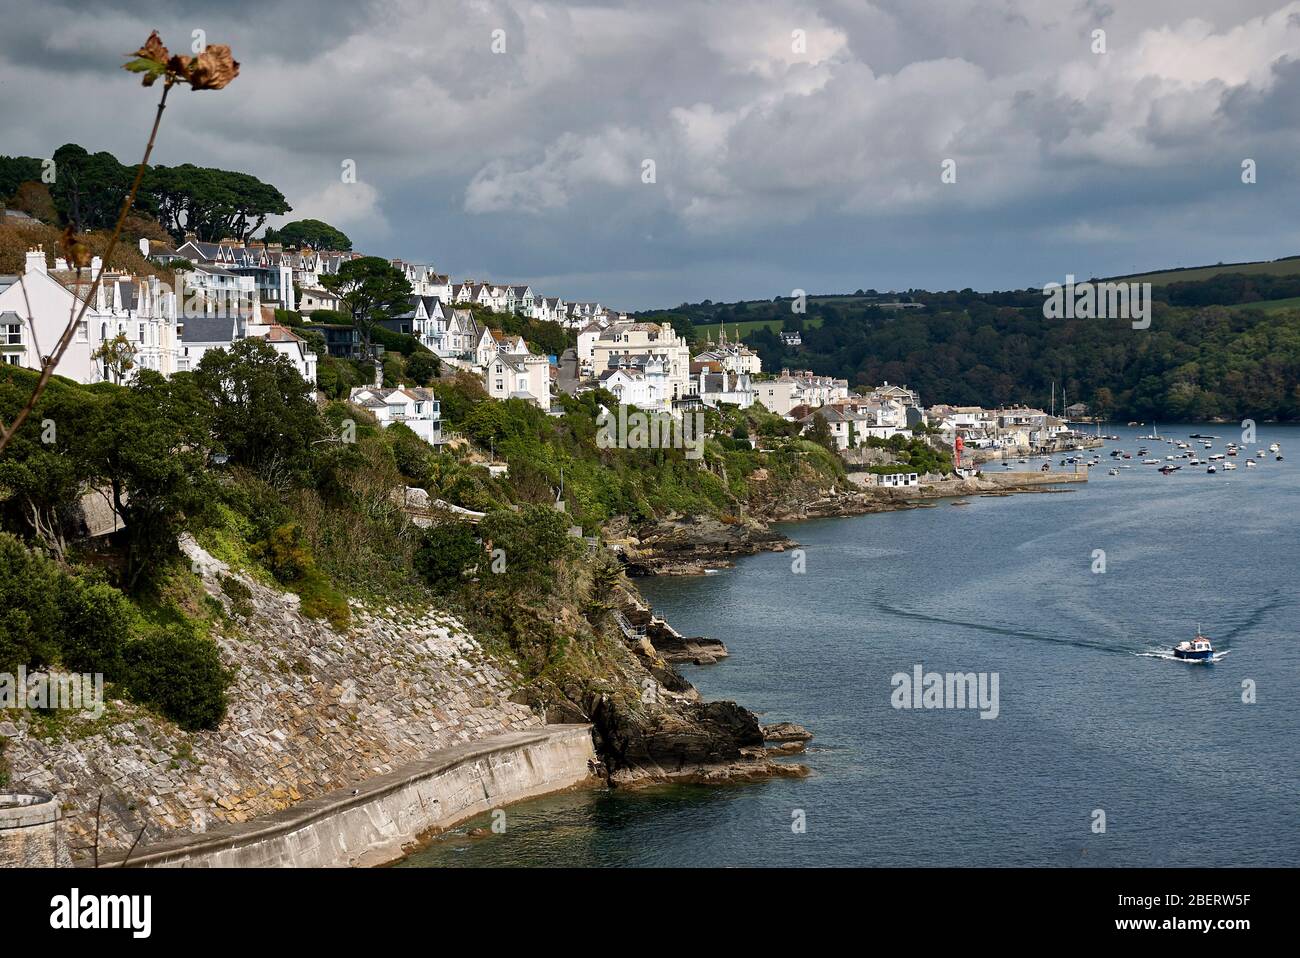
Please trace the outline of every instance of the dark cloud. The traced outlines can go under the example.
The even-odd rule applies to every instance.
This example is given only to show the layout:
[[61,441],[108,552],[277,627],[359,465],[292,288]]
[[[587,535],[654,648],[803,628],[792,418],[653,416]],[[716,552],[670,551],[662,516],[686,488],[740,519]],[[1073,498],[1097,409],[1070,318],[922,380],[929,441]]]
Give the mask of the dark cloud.
[[[178,92],[166,117],[156,159],[245,169],[281,187],[299,214],[334,221],[369,251],[430,261],[453,273],[534,282],[552,293],[634,306],[863,287],[1007,288],[1064,276],[1299,252],[1286,217],[1300,193],[1300,4],[1261,0],[1148,0],[1142,4],[1040,0],[733,0],[693,3],[370,0],[366,2],[114,2],[92,7],[0,1],[0,152],[46,155],[68,140],[136,159],[152,116],[153,95],[117,67],[154,27],[174,49],[186,49],[195,30],[234,48],[242,75],[221,93]],[[1240,163],[1249,156],[1260,166],[1258,184],[1240,183]],[[938,180],[945,158],[957,163],[957,184]],[[1093,29],[1106,30],[1107,54],[1091,52]],[[359,183],[341,182],[342,162],[355,162]],[[655,161],[655,182],[641,181],[646,159]],[[498,29],[506,52],[492,52]]]

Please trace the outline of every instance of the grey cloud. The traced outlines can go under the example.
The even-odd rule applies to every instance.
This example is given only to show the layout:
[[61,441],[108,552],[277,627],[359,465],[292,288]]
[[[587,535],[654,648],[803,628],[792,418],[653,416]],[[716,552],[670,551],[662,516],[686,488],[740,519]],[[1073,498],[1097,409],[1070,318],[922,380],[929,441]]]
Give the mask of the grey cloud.
[[[368,251],[431,260],[446,270],[536,283],[562,295],[636,306],[861,286],[1010,287],[1063,275],[1297,252],[1280,211],[1295,206],[1300,129],[1300,5],[1264,0],[1151,0],[1140,5],[1046,0],[732,0],[692,3],[369,0],[365,2],[115,2],[86,11],[0,0],[0,152],[45,155],[67,140],[134,160],[147,130],[153,98],[116,67],[154,26],[174,48],[184,48],[193,28],[233,47],[243,72],[226,91],[177,96],[165,120],[157,161],[243,168],[282,188],[300,215],[335,216]],[[1235,174],[1242,155],[1253,155],[1267,172],[1250,194]],[[364,191],[340,193],[339,163],[355,159]],[[939,184],[939,161],[957,158],[958,184]],[[1106,58],[1089,53],[1090,30],[1107,29]],[[493,29],[506,30],[507,54],[490,52]],[[657,183],[639,180],[644,158],[656,160]],[[794,29],[806,31],[807,55],[791,51]],[[1216,228],[1195,230],[1212,210]]]

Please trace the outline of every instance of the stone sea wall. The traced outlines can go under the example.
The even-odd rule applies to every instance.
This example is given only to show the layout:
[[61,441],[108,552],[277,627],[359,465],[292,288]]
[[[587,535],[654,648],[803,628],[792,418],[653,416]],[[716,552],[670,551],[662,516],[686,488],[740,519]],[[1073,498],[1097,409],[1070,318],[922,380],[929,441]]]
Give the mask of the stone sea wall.
[[[594,754],[590,725],[554,725],[524,732],[514,732],[443,750],[428,759],[369,780],[357,788],[339,789],[270,817],[243,824],[222,826],[203,836],[177,836],[130,856],[129,865],[143,867],[331,867],[379,865],[399,857],[421,834],[450,827],[472,816],[510,803],[589,782]],[[127,859],[120,853],[100,861],[109,868]]]
[[239,576],[252,594],[246,615],[239,614],[222,590],[219,577],[231,572],[189,540],[184,547],[203,573],[205,588],[228,608],[233,620],[216,635],[225,663],[237,669],[226,717],[217,731],[188,733],[127,702],[112,702],[103,716],[60,717],[56,724],[16,709],[0,715],[0,730],[14,790],[52,793],[63,808],[63,830],[75,858],[88,858],[96,831],[96,806],[102,796],[98,835],[100,854],[128,848],[144,828],[135,855],[176,834],[201,835],[211,828],[267,816],[335,790],[392,773],[446,749],[508,733],[536,730],[543,722],[533,710],[510,700],[514,685],[453,615],[427,609],[353,607],[352,627],[344,632],[300,614],[299,599]]

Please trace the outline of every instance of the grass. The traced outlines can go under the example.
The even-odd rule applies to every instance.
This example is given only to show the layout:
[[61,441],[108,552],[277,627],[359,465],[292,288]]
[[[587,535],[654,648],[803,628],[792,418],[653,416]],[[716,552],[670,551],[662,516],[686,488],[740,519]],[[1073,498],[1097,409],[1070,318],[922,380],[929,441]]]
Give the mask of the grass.
[[[733,338],[738,326],[742,337],[760,328],[765,328],[778,332],[782,329],[784,318],[744,321],[726,324],[727,334],[729,339]],[[698,342],[702,342],[706,337],[711,337],[715,343],[718,339],[721,324],[697,325],[695,331]],[[821,326],[821,317],[804,317],[804,324],[806,328]]]
[[1300,309],[1300,296],[1275,300],[1266,300],[1232,305],[1226,308],[1237,310],[1245,310],[1252,309],[1261,311],[1267,314],[1273,314],[1290,310]]
[[1187,282],[1207,280],[1224,273],[1241,273],[1251,275],[1282,275],[1287,276],[1300,274],[1300,258],[1291,258],[1272,261],[1264,261],[1234,264],[1226,264],[1159,271],[1106,278],[1110,280],[1134,280],[1151,283],[1155,287],[1177,282]]

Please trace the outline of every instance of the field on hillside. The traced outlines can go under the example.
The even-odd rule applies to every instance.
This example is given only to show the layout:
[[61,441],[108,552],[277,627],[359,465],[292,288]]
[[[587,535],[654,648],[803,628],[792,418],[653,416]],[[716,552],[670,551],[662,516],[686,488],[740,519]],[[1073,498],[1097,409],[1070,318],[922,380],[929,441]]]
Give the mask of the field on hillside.
[[1114,281],[1128,280],[1151,283],[1155,287],[1177,282],[1190,282],[1206,280],[1225,273],[1238,273],[1250,275],[1264,275],[1289,276],[1300,275],[1300,258],[1238,264],[1225,264],[1107,278]]
[[1291,310],[1300,310],[1300,297],[1291,297],[1283,299],[1259,301],[1232,305],[1226,308],[1234,310],[1248,310],[1253,309],[1262,311],[1269,314],[1273,314]]
[[[783,319],[775,319],[744,321],[737,323],[727,323],[726,328],[728,339],[734,338],[737,327],[742,338],[757,329],[766,328],[777,332],[782,329]],[[710,337],[716,341],[719,336],[720,324],[710,324],[695,326],[697,341]],[[805,317],[805,328],[818,327],[821,323],[821,317]]]

